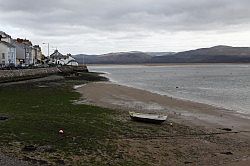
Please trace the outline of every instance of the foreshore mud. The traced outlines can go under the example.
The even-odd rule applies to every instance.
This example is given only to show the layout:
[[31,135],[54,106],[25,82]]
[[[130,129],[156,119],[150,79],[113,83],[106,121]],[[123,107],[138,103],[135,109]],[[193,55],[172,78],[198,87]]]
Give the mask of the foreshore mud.
[[[143,138],[127,138],[118,140],[118,145],[122,151],[134,155],[139,159],[147,161],[145,154],[153,156],[153,161],[148,159],[148,162],[154,165],[170,164],[177,165],[182,161],[186,160],[183,164],[198,165],[247,165],[250,161],[250,130],[249,119],[243,117],[237,113],[224,109],[204,104],[188,101],[176,99],[142,90],[110,83],[108,82],[102,82],[98,83],[90,83],[78,88],[77,91],[82,94],[82,99],[77,103],[82,103],[100,106],[120,111],[120,121],[129,121],[128,111],[132,111],[162,114],[169,116],[168,121],[161,127],[156,127],[157,135],[146,132]],[[142,131],[143,124],[137,129]],[[169,128],[171,122],[173,122],[173,127]],[[170,132],[170,135],[165,136],[166,132]],[[191,134],[194,130],[195,134]]]

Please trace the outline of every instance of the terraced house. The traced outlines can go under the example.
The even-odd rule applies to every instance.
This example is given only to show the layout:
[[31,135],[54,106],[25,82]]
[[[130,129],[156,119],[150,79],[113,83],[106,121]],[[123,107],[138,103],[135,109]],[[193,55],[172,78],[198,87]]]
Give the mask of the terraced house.
[[27,65],[34,64],[34,59],[32,55],[32,42],[26,39],[22,39],[18,38],[14,40],[13,39],[13,43],[17,49],[17,65],[21,65],[23,64]]
[[15,67],[16,63],[16,47],[12,44],[11,43],[12,40],[10,35],[7,34],[1,31],[0,32],[0,66],[2,67],[12,65],[14,65]]
[[4,67],[7,66],[21,66],[25,65],[25,66],[38,64],[42,62],[43,56],[40,46],[38,45],[33,46],[31,41],[30,40],[17,38],[18,39],[12,39],[11,36],[2,31],[0,31],[0,66]]

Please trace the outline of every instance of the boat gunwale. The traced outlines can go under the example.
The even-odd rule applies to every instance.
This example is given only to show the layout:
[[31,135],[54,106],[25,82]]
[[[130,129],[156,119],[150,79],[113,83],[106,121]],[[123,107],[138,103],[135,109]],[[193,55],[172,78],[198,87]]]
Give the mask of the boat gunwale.
[[168,116],[161,115],[147,114],[137,113],[133,112],[129,112],[131,118],[133,119],[137,118],[138,120],[141,119],[147,120],[158,121],[163,121],[167,120],[167,118]]

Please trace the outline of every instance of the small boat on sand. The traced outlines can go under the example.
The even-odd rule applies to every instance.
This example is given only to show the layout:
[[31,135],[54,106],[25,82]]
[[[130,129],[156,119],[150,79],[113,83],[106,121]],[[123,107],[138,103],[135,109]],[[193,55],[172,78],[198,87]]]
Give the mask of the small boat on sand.
[[167,116],[158,115],[150,114],[146,114],[131,112],[129,112],[130,116],[132,120],[144,122],[151,123],[155,123],[160,124],[164,122],[165,120],[166,122]]

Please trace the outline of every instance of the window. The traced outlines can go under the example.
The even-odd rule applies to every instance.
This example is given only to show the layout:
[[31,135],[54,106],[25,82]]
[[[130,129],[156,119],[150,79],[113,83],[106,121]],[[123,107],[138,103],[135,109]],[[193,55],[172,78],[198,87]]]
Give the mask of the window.
[[5,65],[5,61],[2,61],[2,64]]
[[2,53],[2,59],[5,59],[5,53]]

